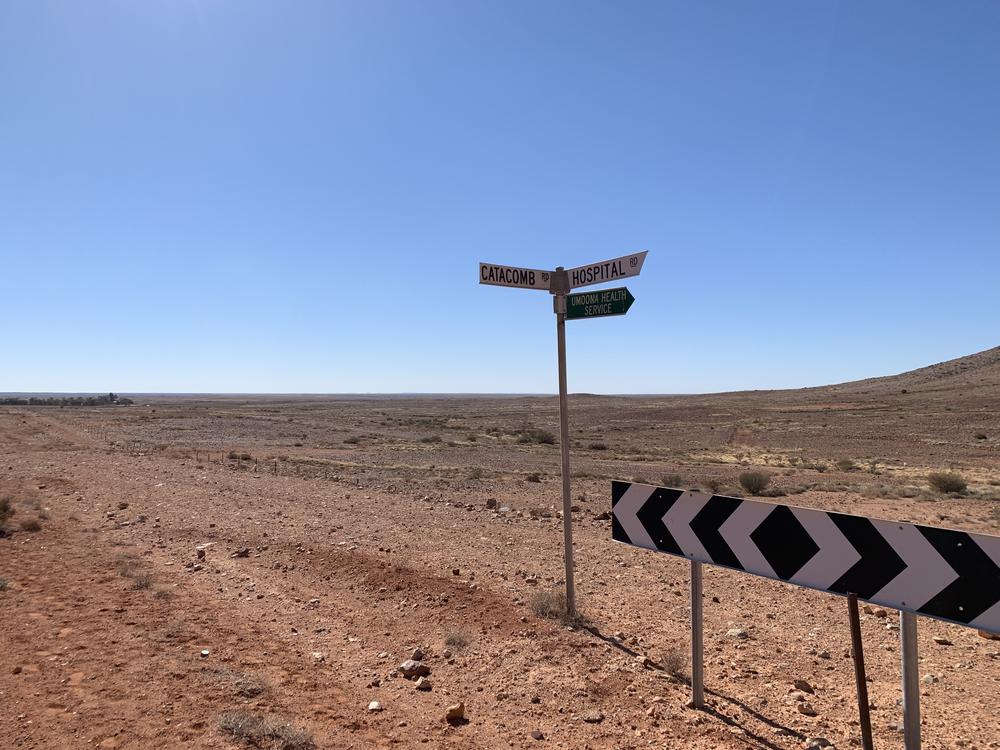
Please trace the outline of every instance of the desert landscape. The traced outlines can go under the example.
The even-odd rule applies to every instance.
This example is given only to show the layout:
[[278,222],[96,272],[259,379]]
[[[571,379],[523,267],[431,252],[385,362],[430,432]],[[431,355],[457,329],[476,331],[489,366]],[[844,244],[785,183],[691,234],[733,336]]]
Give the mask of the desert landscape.
[[[6,500],[0,544],[0,738],[11,748],[647,748],[789,748],[861,746],[846,604],[842,598],[717,568],[704,570],[706,710],[689,709],[689,568],[683,560],[611,541],[610,482],[625,479],[748,497],[739,475],[761,471],[767,483],[754,494],[791,504],[1000,535],[1000,348],[905,374],[819,388],[687,396],[570,396],[573,511],[579,620],[566,620],[559,605],[563,576],[557,398],[545,396],[129,396],[132,405],[0,406],[0,501]],[[1000,642],[971,629],[920,617],[919,643],[924,747],[1000,748]],[[902,748],[898,614],[866,605],[861,616],[876,748]]]

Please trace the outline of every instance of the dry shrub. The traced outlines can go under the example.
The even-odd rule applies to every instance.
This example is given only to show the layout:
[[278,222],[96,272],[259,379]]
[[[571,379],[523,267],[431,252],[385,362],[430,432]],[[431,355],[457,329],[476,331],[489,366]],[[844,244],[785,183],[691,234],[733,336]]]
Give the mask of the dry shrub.
[[9,581],[5,578],[0,578],[0,592],[5,591],[7,590],[9,586]]
[[539,483],[542,481],[539,473],[531,473],[526,476],[526,482]]
[[153,580],[151,575],[147,574],[142,574],[136,575],[132,578],[132,588],[135,590],[146,590],[152,587]]
[[768,473],[760,471],[750,471],[739,474],[739,482],[742,488],[747,492],[753,495],[759,494],[767,488],[770,482],[771,477]]
[[663,655],[660,662],[660,666],[669,674],[675,677],[683,677],[685,669],[687,665],[687,657],[684,651],[675,647],[670,647]]
[[469,637],[465,633],[459,632],[450,632],[445,639],[445,645],[454,650],[461,650],[467,647],[470,641]]
[[0,498],[0,527],[15,513],[10,497]]
[[541,591],[532,595],[528,602],[529,609],[536,615],[548,619],[552,619],[568,625],[575,625],[584,622],[581,614],[571,615],[567,612],[567,604],[564,591],[552,591]]
[[965,478],[954,472],[931,472],[927,478],[932,489],[942,493],[964,493],[967,489],[967,482]]
[[30,532],[37,532],[41,530],[41,522],[36,518],[22,520],[20,527],[23,531]]
[[268,718],[256,713],[238,711],[224,714],[220,717],[219,731],[256,748],[272,748],[276,750],[311,750],[316,747],[313,738],[307,731],[293,727],[291,724]]
[[602,442],[593,442],[588,445],[589,449],[597,451],[602,451],[607,450],[607,445]]
[[684,481],[682,476],[678,474],[666,474],[661,479],[662,486],[673,488],[682,488]]
[[857,467],[854,461],[848,458],[843,458],[836,461],[835,464],[840,471],[847,472],[854,470]]
[[706,479],[702,484],[705,489],[709,492],[713,494],[718,494],[723,485],[722,481],[717,479]]

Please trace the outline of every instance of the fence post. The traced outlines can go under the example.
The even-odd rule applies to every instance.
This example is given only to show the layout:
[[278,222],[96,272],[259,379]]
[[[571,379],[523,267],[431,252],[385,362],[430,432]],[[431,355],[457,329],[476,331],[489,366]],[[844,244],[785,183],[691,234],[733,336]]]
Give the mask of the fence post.
[[913,612],[900,611],[900,627],[904,728],[904,750],[920,750],[921,738],[919,696],[917,621],[916,616]]
[[703,579],[703,567],[701,562],[691,560],[691,603],[692,687],[692,694],[691,703],[693,708],[702,708],[704,704],[704,673],[703,650],[703,606],[702,601]]

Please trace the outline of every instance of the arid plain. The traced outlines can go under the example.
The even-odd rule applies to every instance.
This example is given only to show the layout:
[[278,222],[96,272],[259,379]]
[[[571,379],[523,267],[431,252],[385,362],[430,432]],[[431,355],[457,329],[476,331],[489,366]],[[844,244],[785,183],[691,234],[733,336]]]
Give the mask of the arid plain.
[[[681,560],[614,543],[608,518],[611,479],[641,479],[744,495],[737,477],[751,468],[769,473],[774,501],[1000,535],[1000,348],[903,375],[813,389],[669,397],[570,396],[578,597],[584,621],[573,626],[545,616],[545,596],[560,589],[563,574],[557,400],[550,397],[141,397],[128,407],[0,407],[0,496],[13,506],[0,543],[0,629],[0,745],[19,748],[451,747],[472,748],[752,748],[853,747],[859,736],[845,599],[716,568],[705,568],[706,711],[688,709],[688,566]],[[970,629],[921,617],[919,642],[924,747],[1000,748],[1000,643]],[[897,615],[868,607],[862,615],[876,748],[902,748]],[[955,471],[968,481],[967,491],[948,495],[929,487],[927,475]],[[419,648],[430,671],[419,688],[398,669]],[[464,722],[445,722],[448,706],[464,703]]]

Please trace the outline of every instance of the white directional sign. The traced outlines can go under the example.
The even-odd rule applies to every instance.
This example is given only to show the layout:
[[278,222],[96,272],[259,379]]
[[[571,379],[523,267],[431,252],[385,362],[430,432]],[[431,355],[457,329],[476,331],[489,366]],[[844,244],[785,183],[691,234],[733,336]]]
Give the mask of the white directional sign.
[[480,263],[480,283],[483,284],[543,290],[550,291],[550,271],[505,266],[496,264]]
[[639,275],[648,251],[642,251],[634,254],[573,268],[567,271],[569,279],[569,287],[572,288],[615,281],[625,278]]
[[900,522],[892,522],[840,513],[618,481],[612,483],[612,537],[617,541],[832,593],[849,594],[873,603],[1000,633],[1000,537]]

